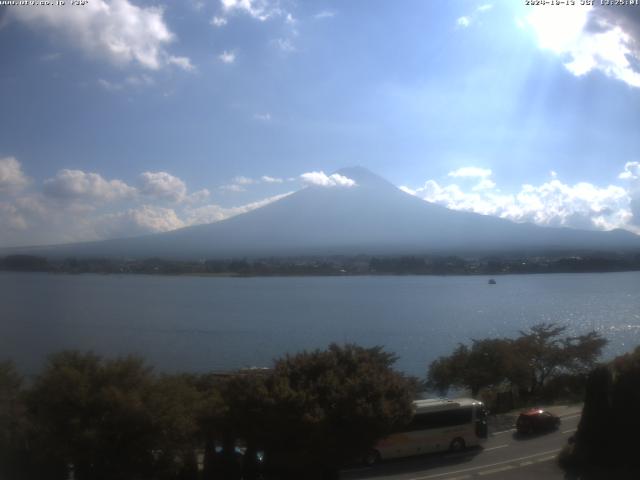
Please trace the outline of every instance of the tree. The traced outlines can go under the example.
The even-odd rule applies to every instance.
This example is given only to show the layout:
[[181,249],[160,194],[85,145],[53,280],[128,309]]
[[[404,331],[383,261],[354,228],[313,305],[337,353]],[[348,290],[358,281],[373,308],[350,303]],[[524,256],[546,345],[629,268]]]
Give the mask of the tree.
[[520,379],[527,376],[529,381],[522,381],[519,385],[521,389],[530,395],[535,395],[545,384],[548,379],[561,372],[567,372],[573,374],[583,374],[593,367],[607,341],[594,331],[577,337],[559,337],[566,331],[566,327],[548,323],[540,323],[530,328],[530,332],[520,332],[521,336],[514,343],[520,370],[526,369],[528,375],[519,374]]
[[36,444],[39,451],[65,465],[73,465],[76,479],[123,479],[148,476],[152,469],[153,461],[152,452],[157,432],[153,428],[153,421],[147,403],[152,381],[151,371],[140,359],[132,357],[106,361],[94,354],[68,351],[51,356],[43,374],[38,377],[30,393],[30,410],[36,429]]
[[588,377],[586,393],[582,416],[572,443],[566,448],[561,457],[561,465],[572,473],[575,478],[595,479],[616,478],[632,479],[640,478],[640,459],[637,454],[637,432],[640,427],[640,418],[635,414],[640,398],[640,346],[632,353],[619,356],[607,365],[597,367],[591,371]]
[[410,380],[391,368],[397,358],[380,347],[364,348],[351,344],[343,346],[333,344],[323,351],[304,352],[293,356],[288,356],[276,361],[274,371],[268,382],[274,415],[270,416],[270,421],[275,421],[279,427],[270,429],[274,435],[268,439],[274,447],[273,455],[284,455],[290,463],[297,459],[300,463],[334,469],[346,460],[355,458],[368,452],[379,439],[387,435],[398,425],[408,421],[412,414],[412,393]]
[[0,362],[0,478],[18,478],[25,464],[27,423],[23,398],[23,380],[11,361]]
[[463,375],[469,364],[469,358],[470,354],[469,349],[465,344],[459,344],[452,354],[448,356],[442,356],[432,362],[429,367],[427,378],[427,387],[443,396],[446,394],[451,386],[467,386]]
[[440,357],[429,366],[427,386],[445,395],[450,386],[466,387],[471,391],[471,395],[475,397],[482,388],[498,385],[506,380],[511,375],[510,364],[512,349],[512,341],[505,339],[490,339],[478,340],[474,339],[470,348],[460,343],[455,351],[449,356]]
[[438,358],[429,365],[427,386],[443,394],[452,386],[468,388],[473,396],[477,396],[481,389],[507,383],[518,387],[524,396],[536,395],[549,379],[559,374],[584,375],[593,367],[607,341],[594,331],[577,337],[561,337],[567,328],[551,324],[543,323],[532,326],[529,332],[521,331],[517,339],[491,339],[473,340],[470,347],[460,343],[451,355]]
[[204,403],[203,397],[197,389],[195,376],[180,374],[178,375],[163,375],[152,384],[147,399],[147,406],[151,420],[151,427],[155,434],[153,449],[157,452],[161,452],[158,456],[161,461],[156,462],[154,471],[157,478],[175,479],[179,478],[185,480],[197,477],[197,462],[195,458],[195,451],[200,446],[201,440],[199,433],[199,415]]

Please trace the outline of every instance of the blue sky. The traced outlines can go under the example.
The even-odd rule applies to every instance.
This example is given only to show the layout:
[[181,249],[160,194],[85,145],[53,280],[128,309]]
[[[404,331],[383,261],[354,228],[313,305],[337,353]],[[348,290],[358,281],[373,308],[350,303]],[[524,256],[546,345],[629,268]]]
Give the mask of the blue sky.
[[331,188],[358,188],[332,172],[346,166],[363,164],[413,195],[454,208],[546,225],[596,229],[626,228],[640,234],[640,134],[640,7],[527,6],[517,0],[492,2],[217,0],[161,3],[137,0],[90,0],[86,6],[0,6],[0,246],[53,243],[141,234],[218,220],[258,207],[313,182]]

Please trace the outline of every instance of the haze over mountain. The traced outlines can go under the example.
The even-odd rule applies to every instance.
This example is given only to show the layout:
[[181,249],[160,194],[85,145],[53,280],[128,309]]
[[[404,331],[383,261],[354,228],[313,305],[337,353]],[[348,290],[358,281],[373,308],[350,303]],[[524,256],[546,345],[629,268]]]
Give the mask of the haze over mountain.
[[357,185],[328,187],[310,186],[266,206],[220,222],[193,226],[163,233],[130,238],[13,250],[52,256],[154,257],[173,258],[217,258],[239,256],[289,256],[294,255],[440,253],[470,252],[539,251],[620,250],[640,248],[640,237],[623,229],[606,232],[536,226],[528,223],[519,224],[495,217],[450,210],[407,194],[382,178],[362,167],[351,167],[336,172],[355,181]]

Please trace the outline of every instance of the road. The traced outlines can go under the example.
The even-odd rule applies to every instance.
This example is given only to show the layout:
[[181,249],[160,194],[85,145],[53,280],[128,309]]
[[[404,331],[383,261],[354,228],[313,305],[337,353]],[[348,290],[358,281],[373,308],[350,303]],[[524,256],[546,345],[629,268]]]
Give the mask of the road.
[[562,424],[557,431],[533,436],[521,437],[512,430],[492,433],[482,447],[455,454],[430,455],[386,462],[371,467],[346,470],[342,472],[341,479],[409,480],[470,480],[475,479],[498,480],[530,480],[545,479],[560,480],[564,478],[562,470],[557,466],[556,457],[559,451],[567,442],[568,437],[575,432],[580,416],[578,412],[574,411],[562,416]]

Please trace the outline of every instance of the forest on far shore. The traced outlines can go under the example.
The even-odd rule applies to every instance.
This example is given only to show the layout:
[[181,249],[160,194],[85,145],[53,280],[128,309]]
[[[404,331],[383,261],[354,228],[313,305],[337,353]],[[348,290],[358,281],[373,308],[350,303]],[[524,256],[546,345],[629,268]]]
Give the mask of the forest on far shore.
[[323,276],[346,275],[487,275],[553,273],[590,273],[640,270],[640,253],[634,252],[621,253],[589,252],[577,254],[517,255],[466,256],[444,255],[408,255],[394,256],[349,255],[326,256],[212,259],[197,260],[174,260],[158,258],[134,259],[94,258],[74,258],[55,259],[32,255],[10,255],[0,258],[0,270],[15,271],[65,273],[138,274],[248,276],[289,276],[312,275]]

